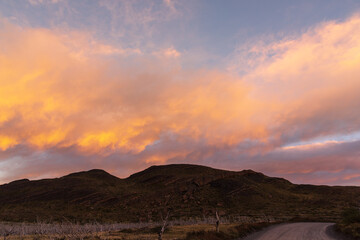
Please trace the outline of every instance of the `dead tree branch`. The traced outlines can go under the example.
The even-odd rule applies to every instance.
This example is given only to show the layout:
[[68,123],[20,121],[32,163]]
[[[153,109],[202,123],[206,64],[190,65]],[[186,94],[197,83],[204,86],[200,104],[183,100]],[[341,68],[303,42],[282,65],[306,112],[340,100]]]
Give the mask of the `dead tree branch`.
[[219,232],[220,219],[218,213],[218,211],[216,211],[216,232]]
[[169,212],[168,210],[167,215],[163,223],[163,225],[159,233],[158,240],[162,240],[162,236],[168,223],[168,219],[170,214],[170,210]]

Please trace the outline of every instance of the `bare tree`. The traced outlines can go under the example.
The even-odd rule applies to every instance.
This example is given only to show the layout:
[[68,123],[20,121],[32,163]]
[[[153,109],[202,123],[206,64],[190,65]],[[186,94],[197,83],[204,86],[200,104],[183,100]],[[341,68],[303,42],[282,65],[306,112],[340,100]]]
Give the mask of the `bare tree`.
[[219,232],[220,219],[218,213],[218,211],[216,211],[216,232]]
[[170,211],[168,211],[167,214],[166,218],[164,220],[163,225],[160,231],[158,236],[158,240],[162,240],[162,236],[168,223],[168,219],[169,217]]
[[14,232],[14,226],[3,226],[1,230],[3,237],[4,240],[6,240],[8,236],[12,235]]

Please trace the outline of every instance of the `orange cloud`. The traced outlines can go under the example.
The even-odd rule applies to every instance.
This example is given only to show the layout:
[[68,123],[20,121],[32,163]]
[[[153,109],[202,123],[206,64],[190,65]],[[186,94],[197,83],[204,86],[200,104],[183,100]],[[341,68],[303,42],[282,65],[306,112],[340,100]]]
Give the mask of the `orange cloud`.
[[[206,164],[206,159],[213,159],[219,151],[228,151],[249,159],[260,153],[266,156],[285,145],[317,137],[349,133],[359,130],[360,88],[360,17],[355,16],[343,22],[328,22],[309,30],[297,38],[273,42],[268,45],[253,45],[250,51],[271,52],[270,56],[262,56],[258,64],[252,62],[252,70],[242,77],[224,71],[208,69],[188,70],[180,66],[182,56],[174,49],[167,49],[169,55],[178,59],[160,57],[153,54],[148,56],[138,49],[119,49],[93,40],[87,41],[89,34],[81,32],[67,33],[42,29],[23,28],[4,22],[0,26],[0,56],[0,150],[7,153],[21,145],[37,151],[76,149],[78,156],[94,156],[110,160],[113,153],[134,160],[139,168],[147,163],[192,159]],[[296,152],[310,152],[310,145],[296,148]],[[293,170],[306,174],[312,171],[311,167]],[[240,160],[232,156],[228,160],[232,164]],[[316,156],[311,156],[309,161],[316,161]],[[324,144],[325,148],[337,144]]]
[[[172,132],[180,136],[206,140],[211,144],[235,144],[242,139],[264,134],[265,130],[251,120],[252,113],[257,110],[256,102],[248,98],[249,87],[245,86],[240,79],[232,77],[224,72],[209,70],[185,71],[165,59],[140,57],[132,63],[125,63],[126,57],[118,55],[116,59],[106,58],[108,52],[95,51],[84,57],[79,58],[79,53],[85,52],[89,54],[88,45],[84,43],[83,50],[77,43],[83,42],[84,36],[80,33],[72,34],[71,42],[61,33],[43,29],[22,29],[6,22],[1,30],[7,37],[0,40],[1,46],[7,46],[0,53],[0,96],[1,125],[3,137],[1,147],[5,150],[17,144],[27,145],[39,149],[75,146],[85,154],[104,153],[115,151],[130,151],[136,153],[140,152],[160,138],[161,133]],[[253,134],[253,129],[260,129],[257,133]]]
[[13,138],[11,138],[7,136],[0,136],[0,149],[4,151],[5,150],[11,147],[16,145],[18,142]]
[[262,49],[262,51],[272,55],[260,61],[256,67],[243,78],[250,83],[256,83],[252,93],[258,100],[274,103],[277,107],[271,114],[270,121],[266,122],[273,127],[272,137],[283,142],[307,140],[319,136],[325,136],[335,134],[346,134],[359,129],[360,123],[358,116],[360,98],[358,92],[360,88],[360,72],[358,67],[360,63],[360,37],[360,16],[355,16],[343,22],[327,22],[309,30],[297,38],[290,39],[264,45],[255,46],[250,49]]
[[328,140],[330,141],[318,142],[312,143],[299,145],[291,146],[287,146],[280,148],[283,150],[310,150],[316,148],[320,148],[327,147],[330,145],[340,144],[344,142],[342,141]]

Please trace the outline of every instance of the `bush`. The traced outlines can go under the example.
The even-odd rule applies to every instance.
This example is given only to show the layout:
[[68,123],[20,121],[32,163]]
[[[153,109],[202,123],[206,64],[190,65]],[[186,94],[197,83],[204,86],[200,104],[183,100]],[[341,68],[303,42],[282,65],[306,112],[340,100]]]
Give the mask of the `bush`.
[[360,239],[360,209],[353,207],[354,208],[349,208],[344,210],[342,214],[342,218],[340,222],[336,224],[335,228],[336,230],[349,236],[354,239]]
[[270,225],[269,223],[255,223],[251,224],[243,224],[235,226],[230,227],[226,227],[226,225],[223,225],[222,228],[223,230],[219,232],[213,231],[195,231],[187,233],[185,240],[230,240],[241,237],[244,237],[252,233]]
[[345,210],[344,211],[342,215],[342,221],[344,224],[359,223],[360,223],[360,209],[356,208],[349,208]]

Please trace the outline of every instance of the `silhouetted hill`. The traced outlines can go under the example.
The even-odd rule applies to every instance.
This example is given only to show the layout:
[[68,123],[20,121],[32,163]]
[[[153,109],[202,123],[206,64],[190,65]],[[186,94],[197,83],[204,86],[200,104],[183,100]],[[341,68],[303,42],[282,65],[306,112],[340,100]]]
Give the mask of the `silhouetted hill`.
[[63,177],[61,178],[68,178],[89,179],[87,180],[92,179],[102,181],[117,181],[120,179],[110,174],[103,170],[99,169],[94,169],[89,171],[84,171],[70,174]]
[[62,221],[67,220],[79,222],[98,221],[108,222],[121,221],[158,221],[167,210],[171,208],[172,218],[194,218],[213,217],[216,210],[222,215],[230,217],[237,217],[243,215],[253,215],[282,216],[303,219],[309,219],[332,220],[337,218],[345,207],[357,205],[360,199],[360,187],[339,187],[304,185],[293,184],[284,179],[269,177],[251,170],[246,170],[237,172],[214,169],[209,167],[185,164],[172,164],[174,165],[153,166],[143,171],[136,173],[125,179],[120,179],[102,170],[97,169],[83,172],[73,173],[60,178],[31,181],[24,179],[5,184],[0,186],[0,220],[7,221],[32,221],[43,220]]

